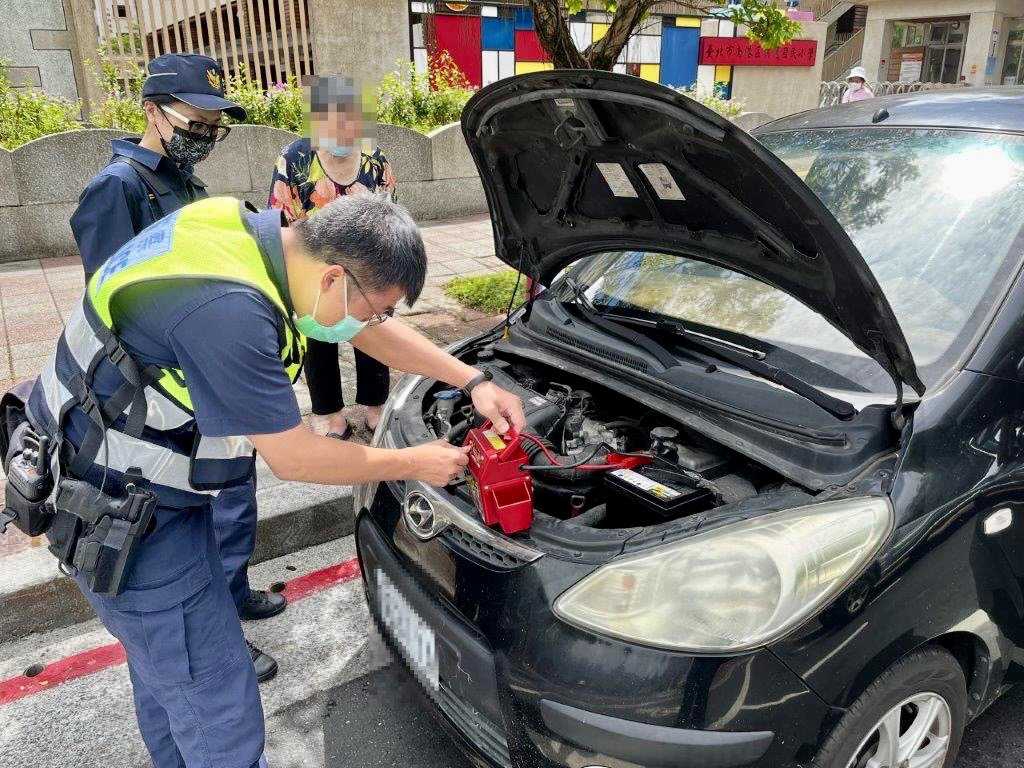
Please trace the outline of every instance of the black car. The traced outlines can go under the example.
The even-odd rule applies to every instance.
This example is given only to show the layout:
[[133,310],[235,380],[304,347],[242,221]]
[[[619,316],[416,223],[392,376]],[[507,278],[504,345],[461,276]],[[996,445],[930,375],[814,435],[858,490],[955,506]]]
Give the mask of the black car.
[[[554,71],[502,81],[475,94],[464,112],[463,130],[483,179],[500,258],[546,287],[493,332],[458,345],[455,352],[522,396],[526,408],[533,525],[513,535],[483,524],[479,506],[488,489],[468,480],[439,490],[411,482],[359,488],[358,546],[369,604],[379,627],[422,684],[428,704],[479,766],[938,768],[953,765],[965,726],[1021,676],[1024,657],[1024,288],[1024,90],[957,90],[877,99],[781,119],[750,135],[673,90],[630,77],[600,72]],[[444,436],[460,443],[480,423],[461,394],[431,380],[410,379],[396,391],[374,439],[379,446],[405,446]],[[630,469],[599,470],[616,456],[648,457]]]

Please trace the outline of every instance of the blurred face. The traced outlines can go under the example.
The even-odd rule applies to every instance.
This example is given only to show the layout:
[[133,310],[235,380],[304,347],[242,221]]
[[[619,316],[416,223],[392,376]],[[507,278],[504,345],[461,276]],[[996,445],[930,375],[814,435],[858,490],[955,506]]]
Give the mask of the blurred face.
[[864,86],[865,80],[861,78],[857,77],[853,77],[848,80],[848,82],[852,88],[860,88]]
[[298,314],[312,314],[316,308],[314,319],[323,325],[330,326],[340,322],[347,314],[362,322],[376,324],[394,314],[395,308],[404,295],[402,290],[397,287],[389,288],[382,291],[366,291],[351,274],[347,274],[343,267],[336,265],[325,265],[319,276],[319,301],[315,300],[317,293],[313,291],[313,303],[307,308],[295,307]]
[[310,125],[313,143],[318,147],[354,147],[364,134],[364,125],[362,112],[353,101],[328,104],[326,109],[310,114]]
[[359,84],[352,79],[335,75],[317,77],[309,87],[306,97],[309,114],[311,142],[321,156],[332,156],[336,158],[347,158],[353,155],[358,156],[362,140],[376,138],[376,108],[372,101],[364,100]]

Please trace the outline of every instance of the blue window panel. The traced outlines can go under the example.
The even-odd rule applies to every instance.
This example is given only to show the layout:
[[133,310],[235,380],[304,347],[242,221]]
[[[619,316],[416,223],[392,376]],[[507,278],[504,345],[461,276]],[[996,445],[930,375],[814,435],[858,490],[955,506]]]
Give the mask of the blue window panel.
[[674,87],[693,87],[697,79],[700,29],[691,27],[671,27],[663,26],[662,39],[660,83]]
[[532,30],[534,27],[534,23],[532,10],[528,8],[517,8],[515,11],[515,29],[520,30]]
[[492,18],[482,18],[482,46],[484,50],[514,50],[514,23],[512,19]]

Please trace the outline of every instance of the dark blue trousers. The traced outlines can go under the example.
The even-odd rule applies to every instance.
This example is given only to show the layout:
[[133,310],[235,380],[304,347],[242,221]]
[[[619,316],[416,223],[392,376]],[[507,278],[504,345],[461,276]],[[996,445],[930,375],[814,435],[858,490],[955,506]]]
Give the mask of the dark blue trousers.
[[212,519],[229,591],[238,611],[249,595],[248,566],[254,550],[257,527],[256,483],[255,472],[251,481],[247,484],[223,490],[214,499],[212,505]]
[[[139,604],[139,611],[114,608],[115,600],[82,590],[105,626],[125,647],[139,728],[155,768],[265,768],[263,712],[255,672],[225,580],[214,536],[209,526],[204,526],[209,575],[196,581],[196,590],[179,603]],[[193,549],[204,542],[186,542]]]

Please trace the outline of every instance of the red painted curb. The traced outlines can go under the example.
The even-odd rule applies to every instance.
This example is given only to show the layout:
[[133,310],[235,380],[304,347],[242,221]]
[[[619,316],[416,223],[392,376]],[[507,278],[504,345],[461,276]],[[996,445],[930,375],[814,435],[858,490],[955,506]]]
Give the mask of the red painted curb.
[[[125,662],[125,653],[120,643],[114,643],[89,649],[53,662],[45,666],[39,674],[30,677],[23,675],[0,681],[0,706],[31,696],[78,679],[92,675]],[[360,572],[358,561],[354,558],[295,578],[287,582],[282,592],[290,602],[296,602],[337,584],[348,582],[358,577]]]

